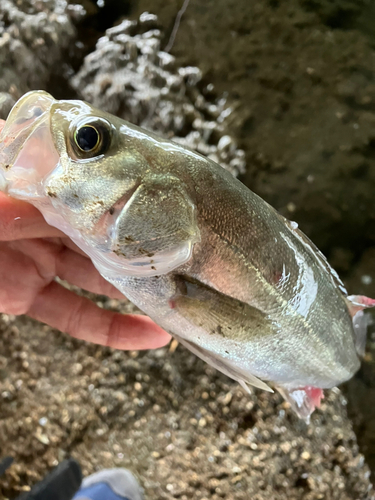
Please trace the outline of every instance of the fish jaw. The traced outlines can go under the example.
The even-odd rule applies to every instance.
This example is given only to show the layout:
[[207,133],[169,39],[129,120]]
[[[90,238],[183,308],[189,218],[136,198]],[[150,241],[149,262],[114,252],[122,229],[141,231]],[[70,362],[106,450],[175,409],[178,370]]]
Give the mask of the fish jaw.
[[33,91],[24,95],[11,110],[0,136],[0,190],[15,198],[31,202],[32,200],[46,198],[43,186],[44,181],[59,163],[60,159],[51,134],[50,121],[50,114],[52,106],[55,101],[51,95],[43,91]]

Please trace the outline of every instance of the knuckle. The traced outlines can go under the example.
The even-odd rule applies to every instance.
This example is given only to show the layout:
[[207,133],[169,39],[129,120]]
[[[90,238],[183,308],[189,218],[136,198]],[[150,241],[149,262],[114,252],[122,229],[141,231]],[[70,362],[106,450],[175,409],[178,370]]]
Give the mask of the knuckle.
[[81,332],[84,325],[83,324],[84,311],[85,307],[84,301],[82,297],[80,297],[75,306],[71,309],[67,319],[66,332],[70,335],[76,338],[81,338],[80,332]]
[[104,345],[108,347],[118,347],[119,341],[121,334],[121,314],[115,313],[110,319],[110,321],[104,333],[105,340]]

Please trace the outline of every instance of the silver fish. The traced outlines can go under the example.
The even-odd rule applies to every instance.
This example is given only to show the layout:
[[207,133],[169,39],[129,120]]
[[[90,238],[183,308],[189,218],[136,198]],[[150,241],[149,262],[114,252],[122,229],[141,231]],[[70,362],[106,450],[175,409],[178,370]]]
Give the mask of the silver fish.
[[268,382],[278,389],[302,418],[308,419],[323,395],[322,389],[330,388],[351,378],[360,366],[359,356],[363,350],[366,326],[363,308],[375,306],[375,300],[360,296],[348,296],[342,282],[321,253],[299,229],[217,164],[199,154],[96,109],[82,101],[57,101],[49,94],[39,91],[26,94],[13,108],[0,137],[0,189],[13,197],[30,202],[40,210],[47,222],[65,232],[91,259],[101,274],[156,322],[198,356],[235,380],[248,390],[248,384],[271,392]]

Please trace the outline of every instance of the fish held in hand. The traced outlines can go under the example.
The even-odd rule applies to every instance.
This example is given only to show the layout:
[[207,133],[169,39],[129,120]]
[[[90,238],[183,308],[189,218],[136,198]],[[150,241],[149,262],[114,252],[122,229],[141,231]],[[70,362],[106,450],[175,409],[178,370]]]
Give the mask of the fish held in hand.
[[342,282],[321,253],[301,231],[217,164],[195,152],[143,130],[81,101],[58,101],[44,91],[27,93],[11,111],[0,137],[0,189],[15,198],[28,201],[40,210],[48,223],[66,233],[91,259],[101,274],[157,323],[202,359],[237,381],[248,391],[248,384],[270,391],[269,384],[274,385],[290,403],[300,417],[307,419],[320,402],[324,390],[350,379],[360,366],[359,356],[363,353],[367,322],[363,309],[375,306],[375,300],[360,296],[348,296]]

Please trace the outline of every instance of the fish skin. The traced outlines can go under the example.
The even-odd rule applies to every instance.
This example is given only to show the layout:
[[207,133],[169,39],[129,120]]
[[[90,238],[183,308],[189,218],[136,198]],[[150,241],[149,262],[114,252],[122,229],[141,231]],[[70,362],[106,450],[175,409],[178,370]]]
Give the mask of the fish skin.
[[[17,182],[13,167],[2,173],[9,194],[27,200],[41,210],[47,221],[67,233],[91,258],[102,275],[156,322],[199,356],[243,385],[248,383],[267,390],[268,383],[274,384],[302,418],[308,419],[321,397],[319,390],[333,387],[351,378],[360,366],[356,345],[356,337],[345,288],[322,254],[299,229],[217,164],[193,151],[161,138],[79,101],[56,101],[51,97],[51,104],[43,108],[41,122],[50,124],[47,138],[49,151],[55,148],[61,161],[56,165],[54,155],[47,175],[38,177],[37,167],[32,177],[36,188],[23,193],[12,188]],[[108,124],[111,136],[110,145],[101,156],[85,159],[75,149],[71,131],[80,125],[97,118]],[[9,124],[0,139],[5,140],[17,118],[17,113],[8,118]],[[47,94],[34,93],[28,97],[30,107]],[[21,153],[26,158],[30,140],[26,137]],[[374,306],[374,301],[366,303],[363,307]]]

